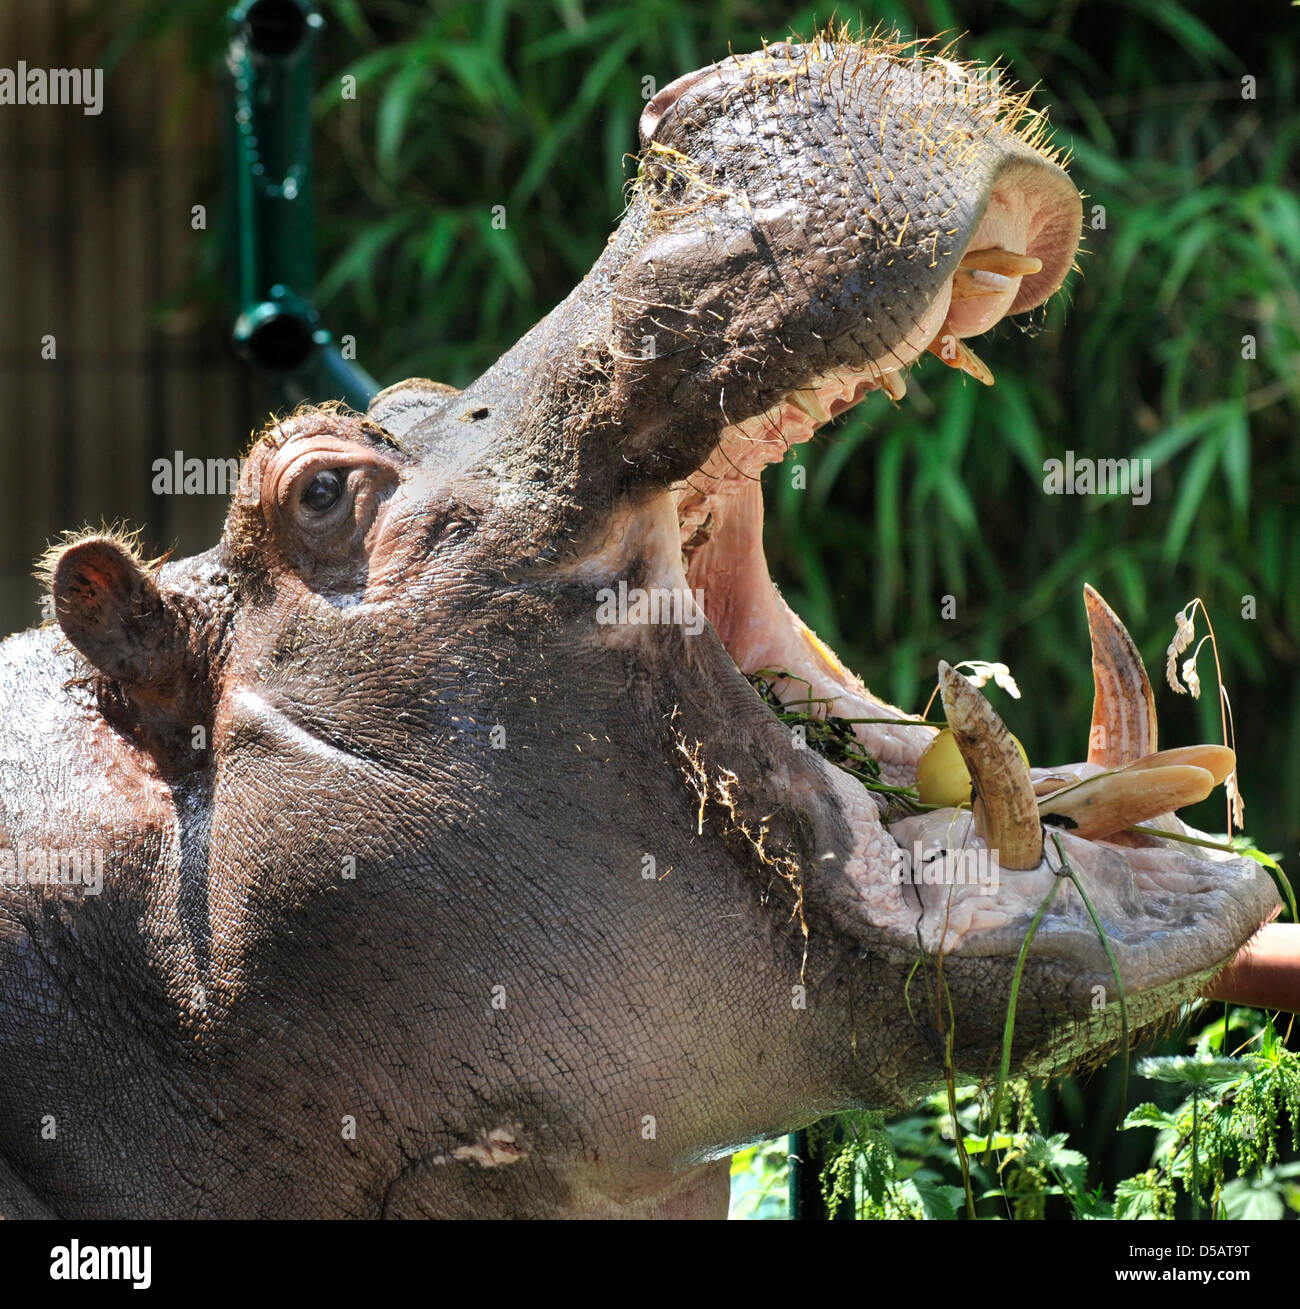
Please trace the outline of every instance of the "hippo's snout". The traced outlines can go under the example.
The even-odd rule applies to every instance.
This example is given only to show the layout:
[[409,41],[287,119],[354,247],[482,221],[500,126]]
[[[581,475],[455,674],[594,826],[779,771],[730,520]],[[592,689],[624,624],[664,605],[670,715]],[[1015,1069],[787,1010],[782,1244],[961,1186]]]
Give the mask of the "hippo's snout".
[[778,44],[676,79],[651,99],[640,120],[644,146],[629,223],[638,239],[615,243],[602,265],[613,280],[614,374],[609,414],[650,471],[681,477],[703,462],[723,426],[761,414],[786,395],[811,397],[813,418],[882,388],[897,399],[910,364],[927,351],[987,384],[992,374],[966,342],[1004,318],[1039,306],[1059,289],[1072,265],[1081,234],[1082,199],[1045,140],[1044,121],[993,72],[884,42]]

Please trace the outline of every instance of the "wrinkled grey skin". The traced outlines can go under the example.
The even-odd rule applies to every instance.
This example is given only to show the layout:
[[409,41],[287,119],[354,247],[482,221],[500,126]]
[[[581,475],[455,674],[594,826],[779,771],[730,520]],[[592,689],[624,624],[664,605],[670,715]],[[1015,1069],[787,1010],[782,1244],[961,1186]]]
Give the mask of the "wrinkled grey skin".
[[[827,367],[877,361],[900,349],[952,273],[996,190],[1023,184],[1042,199],[1043,274],[1025,280],[1016,307],[1040,302],[1062,282],[1078,235],[1078,197],[1062,172],[1012,135],[957,107],[939,115],[970,144],[924,163],[907,128],[929,97],[909,64],[864,64],[862,50],[773,50],[761,66],[735,61],[668,89],[649,108],[642,129],[699,168],[691,182],[652,146],[629,213],[583,285],[463,394],[415,381],[385,392],[367,418],[311,409],[264,435],[252,455],[219,546],[152,571],[116,541],[87,537],[49,560],[55,621],[0,646],[0,846],[103,850],[102,893],[0,885],[0,1210],[12,1216],[724,1215],[728,1151],[850,1105],[904,1106],[941,1076],[942,1022],[931,959],[903,996],[917,941],[872,923],[870,904],[844,871],[854,834],[825,762],[793,744],[710,629],[598,627],[594,592],[619,577],[636,586],[660,567],[640,511],[705,460],[725,423],[756,414]],[[1272,911],[1271,891],[1244,873],[1237,888],[1170,907],[1167,942],[1132,942],[1142,983],[1128,1001],[1134,1023],[1157,1018],[1196,991]],[[1116,1037],[1117,1009],[1091,1003],[1110,972],[1094,941],[1091,955],[1047,949],[1031,960],[1019,1002],[1017,1061],[1043,1072]],[[944,959],[960,1070],[978,1077],[993,1067],[1020,926]],[[322,470],[338,473],[340,500],[317,512],[301,496]],[[690,783],[734,772],[734,814]],[[779,874],[793,865],[802,888],[808,957],[791,884]],[[736,829],[769,819],[762,853]]]

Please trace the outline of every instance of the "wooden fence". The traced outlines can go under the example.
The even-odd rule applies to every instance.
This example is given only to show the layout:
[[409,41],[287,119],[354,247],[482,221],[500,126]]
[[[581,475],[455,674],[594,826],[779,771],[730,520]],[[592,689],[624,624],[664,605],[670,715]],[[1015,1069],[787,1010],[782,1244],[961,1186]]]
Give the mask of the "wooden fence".
[[[152,463],[178,450],[199,458],[238,455],[269,400],[226,346],[223,318],[195,293],[201,277],[220,277],[220,255],[212,232],[220,211],[221,114],[216,71],[207,86],[186,72],[180,51],[134,48],[103,77],[102,113],[88,116],[78,105],[0,104],[0,603],[0,636],[36,622],[38,592],[31,565],[47,543],[65,529],[119,519],[144,528],[147,546],[189,553],[215,542],[226,507],[223,496],[154,496]],[[90,23],[99,7],[76,0],[0,5],[0,66],[47,69],[95,67],[113,33]],[[207,231],[192,225],[195,205],[205,206]]]

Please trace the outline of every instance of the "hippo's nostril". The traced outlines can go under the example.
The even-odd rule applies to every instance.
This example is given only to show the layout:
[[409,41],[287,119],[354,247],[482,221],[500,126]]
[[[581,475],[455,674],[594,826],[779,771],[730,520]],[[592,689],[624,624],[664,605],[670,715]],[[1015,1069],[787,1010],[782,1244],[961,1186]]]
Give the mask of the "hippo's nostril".
[[711,66],[679,77],[660,90],[647,104],[639,120],[639,131],[642,148],[651,142],[658,127],[671,108],[684,93],[707,79],[718,76],[716,68]]

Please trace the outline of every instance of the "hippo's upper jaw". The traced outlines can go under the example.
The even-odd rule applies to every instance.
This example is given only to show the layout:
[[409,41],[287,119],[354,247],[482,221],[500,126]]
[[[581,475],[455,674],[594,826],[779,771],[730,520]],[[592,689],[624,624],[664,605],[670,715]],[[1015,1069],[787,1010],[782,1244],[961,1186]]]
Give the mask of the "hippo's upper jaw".
[[[1098,700],[1086,774],[1113,773],[1068,790],[1057,773],[1028,774],[982,696],[952,670],[940,669],[946,714],[974,778],[975,811],[931,810],[906,818],[794,739],[746,678],[766,668],[781,696],[825,699],[857,729],[888,783],[909,785],[932,732],[878,702],[780,600],[762,557],[760,469],[875,388],[900,398],[906,369],[928,350],[988,382],[965,339],[1053,294],[1074,259],[1080,198],[990,81],[941,59],[838,40],[732,58],[671,84],[645,108],[640,172],[627,215],[583,285],[467,391],[410,381],[381,394],[366,417],[322,406],[273,425],[252,449],[220,545],[206,555],[153,568],[121,541],[94,534],[51,555],[52,624],[0,646],[0,849],[99,851],[102,886],[0,881],[0,1207],[87,1216],[666,1213],[725,1203],[726,1174],[708,1163],[737,1145],[856,1103],[899,1104],[941,1076],[945,1051],[976,1076],[996,1066],[1015,959],[1033,914],[1055,886],[1028,960],[1015,1026],[1019,1066],[1055,1067],[1116,1037],[1120,995],[1079,890],[1056,880],[1064,854],[1111,941],[1134,1027],[1189,999],[1277,907],[1270,882],[1252,865],[1126,830],[1204,791],[1230,764],[1205,748],[1141,764],[1157,748],[1149,685],[1118,620],[1090,596]],[[978,877],[932,876],[943,850],[974,854]]]

